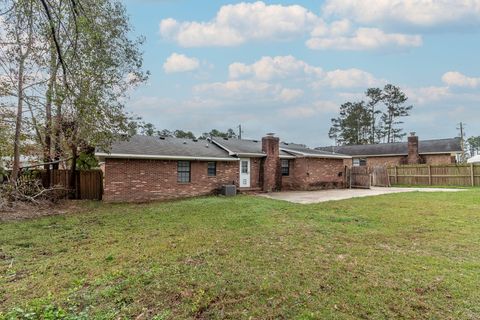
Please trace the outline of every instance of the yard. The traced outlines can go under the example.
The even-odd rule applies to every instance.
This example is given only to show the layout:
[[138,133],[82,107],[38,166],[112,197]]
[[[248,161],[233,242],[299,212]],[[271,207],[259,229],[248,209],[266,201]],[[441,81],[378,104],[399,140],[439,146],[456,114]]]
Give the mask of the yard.
[[271,318],[298,319],[408,318],[425,319],[480,319],[480,189],[456,193],[405,193],[304,205],[251,196],[241,196],[234,198],[210,197],[173,202],[136,205],[87,202],[80,206],[81,213],[49,217],[32,220],[0,223],[0,314],[9,319],[32,312],[71,319],[171,319],[194,318],[267,319]]

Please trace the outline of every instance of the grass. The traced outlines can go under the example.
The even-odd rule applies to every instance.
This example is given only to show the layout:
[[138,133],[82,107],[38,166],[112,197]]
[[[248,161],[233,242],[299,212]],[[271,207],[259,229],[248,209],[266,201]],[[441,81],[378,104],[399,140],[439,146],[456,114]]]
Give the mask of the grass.
[[479,190],[480,190],[480,187],[460,186],[439,185],[426,185],[406,184],[392,184],[392,187],[412,188],[429,188],[454,189]]
[[16,318],[28,314],[43,314],[43,318],[96,319],[176,319],[190,318],[207,319],[352,319],[357,318],[480,319],[480,193],[479,189],[457,193],[405,193],[310,205],[301,205],[250,196],[241,196],[233,198],[209,197],[166,203],[144,204],[118,204],[86,203],[86,213],[0,224],[0,310],[1,318]]

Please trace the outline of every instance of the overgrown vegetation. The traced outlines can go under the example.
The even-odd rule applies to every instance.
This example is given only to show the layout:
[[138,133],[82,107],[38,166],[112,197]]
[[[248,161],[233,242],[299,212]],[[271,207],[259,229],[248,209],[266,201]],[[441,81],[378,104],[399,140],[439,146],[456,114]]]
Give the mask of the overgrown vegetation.
[[57,202],[65,193],[65,188],[56,186],[45,188],[42,183],[41,177],[39,171],[29,171],[23,172],[21,176],[15,180],[10,180],[7,174],[5,182],[0,169],[0,212],[8,210],[15,210],[17,206],[31,205],[34,211],[38,205],[48,205]]
[[75,187],[75,173],[78,155],[86,150],[92,150],[96,147],[108,149],[114,140],[128,135],[130,116],[125,112],[124,104],[131,89],[144,82],[149,74],[143,71],[141,46],[144,38],[131,39],[131,27],[123,4],[116,0],[49,1],[43,0],[1,0],[0,5],[0,41],[2,45],[0,56],[0,157],[13,158],[10,177],[13,182],[21,175],[21,156],[31,156],[45,164],[45,170],[58,169],[60,162],[70,161],[72,191]]
[[7,319],[25,318],[24,313],[34,314],[27,319],[118,319],[182,319],[186,318],[231,319],[346,319],[363,318],[374,319],[397,318],[424,319],[476,319],[480,317],[479,290],[480,250],[479,189],[455,193],[408,193],[356,199],[311,205],[300,205],[243,195],[235,198],[211,197],[155,204],[120,204],[84,203],[83,213],[18,222],[0,223],[0,313]]

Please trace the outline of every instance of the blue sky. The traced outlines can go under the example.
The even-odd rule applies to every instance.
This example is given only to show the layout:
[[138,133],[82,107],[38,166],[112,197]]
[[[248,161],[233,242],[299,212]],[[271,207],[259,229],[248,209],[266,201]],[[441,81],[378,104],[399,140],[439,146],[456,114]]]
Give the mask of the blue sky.
[[452,137],[457,135],[456,123],[467,122],[467,135],[480,135],[480,0],[463,1],[425,0],[378,0],[274,1],[254,2],[171,0],[124,0],[136,34],[145,36],[144,54],[145,68],[152,72],[148,83],[133,91],[127,108],[160,128],[191,130],[198,134],[213,128],[222,130],[242,124],[245,137],[257,138],[268,132],[274,132],[286,141],[305,143],[311,146],[332,144],[328,137],[330,119],[335,116],[341,103],[362,98],[362,93],[369,87],[393,83],[405,91],[414,107],[411,117],[405,119],[405,131],[417,131],[422,139]]

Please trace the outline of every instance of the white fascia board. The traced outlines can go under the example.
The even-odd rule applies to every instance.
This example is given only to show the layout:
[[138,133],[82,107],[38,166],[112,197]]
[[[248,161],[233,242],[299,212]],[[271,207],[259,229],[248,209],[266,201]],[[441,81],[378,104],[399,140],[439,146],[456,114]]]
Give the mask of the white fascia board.
[[343,155],[330,154],[326,155],[316,154],[306,153],[289,149],[283,148],[281,148],[281,150],[287,152],[302,155],[300,156],[315,158],[326,158],[345,159],[349,159],[353,158],[351,156]]
[[245,158],[252,157],[265,157],[268,155],[261,153],[239,153],[235,154],[236,156]]
[[226,158],[220,157],[206,157],[184,156],[175,156],[153,155],[119,154],[95,153],[95,157],[96,156],[100,158],[123,159],[138,159],[161,160],[188,160],[211,161],[237,161],[240,159],[231,157]]
[[[368,155],[355,155],[351,157],[355,158],[359,158],[378,157],[384,157],[403,156],[408,156],[408,154],[372,154]],[[459,154],[462,152],[460,151],[443,151],[441,152],[427,152],[419,153],[419,155],[435,155],[450,154],[454,153],[455,154]]]

